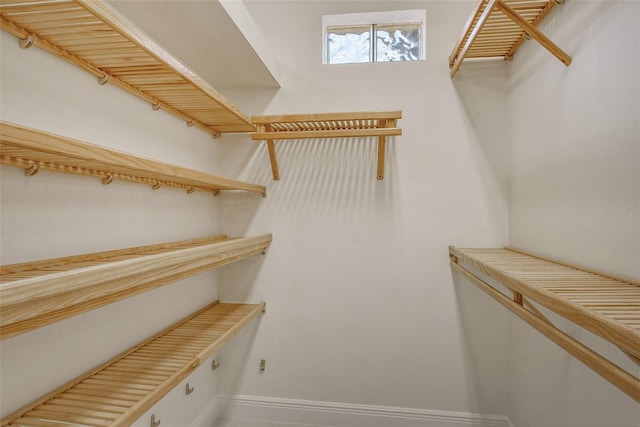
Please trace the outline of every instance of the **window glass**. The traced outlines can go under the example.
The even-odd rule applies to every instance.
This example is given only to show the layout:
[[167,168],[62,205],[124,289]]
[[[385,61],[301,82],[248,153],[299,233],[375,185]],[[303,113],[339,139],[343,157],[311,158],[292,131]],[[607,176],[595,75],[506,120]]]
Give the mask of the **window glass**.
[[407,24],[403,25],[395,24],[389,24],[387,25],[376,25],[376,62],[403,61],[413,61],[422,59],[421,54],[420,35],[421,33],[420,24]]
[[326,28],[327,42],[327,56],[329,64],[360,63],[365,62],[371,62],[372,58],[371,39],[371,25],[352,26],[330,27]]
[[327,15],[322,16],[323,42],[323,64],[329,64],[417,61],[425,60],[425,34],[426,10],[421,9],[404,10]]

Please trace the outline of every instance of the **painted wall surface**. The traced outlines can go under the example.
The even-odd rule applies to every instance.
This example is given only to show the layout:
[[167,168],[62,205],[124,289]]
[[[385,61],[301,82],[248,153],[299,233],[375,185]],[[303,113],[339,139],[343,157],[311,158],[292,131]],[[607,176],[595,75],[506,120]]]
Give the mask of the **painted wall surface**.
[[[2,165],[1,170],[1,263],[7,264],[207,236],[217,233],[216,200],[208,194],[197,192],[189,195],[179,189],[163,188],[153,192],[148,185],[115,181],[107,186],[101,185],[100,179],[41,171],[33,177],[25,177],[22,169]],[[21,50],[15,38],[1,31],[1,115],[2,119],[154,159],[204,171],[214,172],[218,144],[207,134],[161,111],[154,112],[148,104],[113,86],[99,86],[93,76],[37,49]],[[215,299],[217,294],[217,274],[210,271],[164,287],[3,341],[0,345],[1,417],[8,414],[152,335]]]
[[[639,278],[640,272],[640,3],[632,1],[567,1],[564,6],[553,11],[541,26],[542,30],[573,57],[573,64],[567,69],[535,42],[526,43],[514,58],[510,71],[509,107],[513,145],[511,151],[509,239],[511,245],[549,257],[611,273]],[[517,427],[585,427],[640,426],[640,408],[634,401],[518,319],[510,320],[510,418]],[[615,348],[589,333],[553,317],[562,328],[637,376],[640,369]]]
[[[640,5],[636,2],[570,1],[549,16],[541,28],[573,56],[574,64],[567,69],[533,42],[526,43],[512,62],[467,63],[452,81],[446,59],[476,1],[246,1],[247,9],[280,57],[282,89],[225,89],[224,94],[249,114],[262,114],[403,109],[403,135],[388,142],[385,180],[376,181],[376,142],[370,139],[285,141],[276,143],[282,180],[272,181],[265,144],[250,141],[247,135],[224,136],[218,143],[202,132],[111,86],[99,86],[93,77],[38,50],[20,51],[14,38],[1,32],[1,118],[166,162],[268,185],[268,198],[226,192],[217,201],[208,195],[163,188],[154,192],[144,185],[116,182],[104,187],[95,179],[42,172],[28,179],[18,168],[1,167],[0,255],[3,264],[196,237],[222,232],[232,235],[274,234],[267,256],[248,259],[2,342],[0,346],[1,417],[215,299],[246,302],[268,301],[266,316],[248,327],[217,355],[222,368],[202,371],[203,390],[222,393],[509,415],[517,427],[583,427],[638,426],[640,411],[633,401],[525,325],[464,280],[452,280],[446,246],[512,246],[614,273],[640,277],[639,76]],[[427,8],[427,60],[422,62],[328,66],[321,64],[321,16],[325,14]],[[601,340],[578,328],[563,324],[570,332],[594,345],[626,369],[638,373],[638,368]],[[165,421],[188,419],[180,395],[166,399],[175,411]],[[267,363],[264,373],[257,369],[261,358]]]
[[[220,228],[235,234],[273,233],[274,239],[265,257],[219,271],[221,300],[267,300],[267,312],[258,326],[240,333],[239,342],[222,350],[220,388],[223,393],[500,414],[505,413],[506,391],[506,314],[480,298],[473,288],[453,285],[447,246],[501,246],[507,242],[507,132],[504,120],[506,113],[507,79],[505,63],[495,61],[453,81],[449,77],[447,58],[474,2],[248,1],[246,6],[280,58],[282,88],[274,91],[224,91],[249,114],[266,114],[403,109],[402,135],[388,142],[385,179],[376,181],[376,144],[371,138],[276,142],[281,179],[273,182],[265,145],[239,138],[222,143],[225,173],[269,185],[266,200],[239,199],[224,194],[219,203]],[[427,60],[423,62],[327,66],[321,64],[321,18],[323,14],[427,8]],[[266,359],[266,372],[259,373],[259,360]]]

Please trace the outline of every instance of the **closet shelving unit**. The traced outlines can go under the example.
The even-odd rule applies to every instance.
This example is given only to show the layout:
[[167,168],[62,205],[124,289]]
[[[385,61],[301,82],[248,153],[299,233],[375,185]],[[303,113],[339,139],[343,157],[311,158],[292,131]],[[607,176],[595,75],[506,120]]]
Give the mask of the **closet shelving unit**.
[[225,132],[250,132],[255,130],[248,117],[213,88],[104,2],[93,0],[35,0],[26,2],[22,0],[1,0],[0,5],[1,28],[19,38],[21,47],[26,48],[36,46],[85,70],[97,77],[100,84],[111,83],[149,102],[156,110],[161,108],[181,118],[190,126],[197,126],[216,137]]
[[115,179],[126,180],[148,184],[156,189],[163,185],[186,189],[189,193],[196,190],[209,192],[218,195],[221,190],[241,190],[265,195],[267,187],[212,175],[170,164],[160,162],[102,147],[85,142],[16,124],[0,121],[0,163],[24,168],[27,175],[33,175],[41,169],[46,170],[98,177],[102,179],[103,184],[109,184]]
[[562,4],[565,0],[480,0],[467,22],[449,58],[449,66],[451,70],[451,77],[455,76],[459,70],[462,63],[466,58],[492,58],[501,57],[508,61],[512,59],[514,54],[524,41],[533,38],[538,42],[566,66],[571,64],[571,57],[542,33],[536,27],[551,10],[557,5]]
[[2,266],[0,270],[0,339],[5,339],[112,303],[159,287],[207,270],[225,265],[264,252],[272,240],[270,233],[259,236],[229,239],[226,235],[117,250]]
[[[252,132],[256,129],[248,117],[200,78],[104,2],[93,0],[0,0],[0,23],[3,30],[17,37],[21,48],[38,47],[79,67],[95,76],[100,84],[113,84],[147,101],[154,110],[163,109],[184,120],[187,126],[196,126],[216,137],[228,132]],[[213,268],[264,252],[272,237],[268,235],[240,238],[221,236],[2,266],[0,287],[0,338],[4,339],[105,305]],[[236,304],[214,303],[179,323],[0,421],[0,425],[41,426],[48,425],[127,426],[137,419],[261,312],[266,304]],[[151,160],[8,122],[0,122],[0,156],[3,164],[22,167],[28,176],[44,170],[99,177],[104,185],[118,179],[150,184],[155,190],[165,185],[193,191],[207,191],[216,195],[222,190],[239,190],[267,194],[264,186],[237,181]]]
[[[640,403],[640,380],[585,345],[558,329],[530,300],[590,331],[619,348],[636,363],[640,366],[640,283],[631,280],[557,262],[512,249],[462,249],[451,246],[449,250],[452,267],[496,300],[529,324],[632,398]],[[514,295],[507,296],[482,278],[482,273],[504,286]]]
[[402,119],[402,111],[386,111],[384,112],[354,112],[332,113],[300,114],[253,116],[251,121],[258,128],[252,135],[252,140],[266,140],[274,180],[279,180],[280,175],[275,148],[275,140],[290,139],[343,138],[358,137],[378,137],[377,178],[381,181],[384,177],[384,167],[387,136],[398,136],[402,134],[402,129],[397,127],[397,120]]
[[129,426],[199,366],[248,323],[265,310],[265,303],[255,304],[240,304],[214,303],[192,315],[137,346],[112,359],[103,365],[79,377],[2,420],[1,426],[61,426],[65,425],[82,426]]

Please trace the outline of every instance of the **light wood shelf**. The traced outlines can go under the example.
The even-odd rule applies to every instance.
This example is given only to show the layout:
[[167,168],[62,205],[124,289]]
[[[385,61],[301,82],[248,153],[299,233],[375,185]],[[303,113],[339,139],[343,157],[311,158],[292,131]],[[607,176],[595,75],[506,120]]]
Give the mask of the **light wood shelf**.
[[255,304],[238,304],[214,303],[95,369],[70,382],[0,421],[1,426],[51,426],[55,425],[96,426],[129,426],[199,366],[204,361],[218,350],[239,331],[265,310],[265,303]]
[[451,70],[451,77],[455,76],[465,58],[491,58],[500,57],[510,61],[517,50],[525,40],[532,38],[536,40],[566,66],[571,64],[571,57],[556,45],[542,33],[536,27],[551,10],[558,4],[562,4],[564,0],[480,0],[467,22],[449,58],[449,66]]
[[194,125],[210,133],[216,137],[225,132],[250,132],[255,130],[248,117],[213,88],[103,1],[89,0],[29,0],[1,0],[0,5],[1,28],[19,38],[21,47],[25,48],[36,46],[85,70],[97,77],[100,84],[113,84],[147,101],[156,109],[161,108],[181,118],[190,126]]
[[26,175],[34,175],[39,169],[67,173],[94,176],[102,179],[103,184],[107,184],[116,179],[145,183],[156,189],[163,185],[186,189],[189,193],[196,190],[209,192],[217,195],[222,190],[242,190],[266,195],[267,187],[212,175],[166,163],[159,162],[66,137],[0,120],[0,163],[25,168]]
[[[637,364],[640,365],[640,284],[635,281],[553,261],[512,249],[462,249],[451,246],[449,250],[453,269],[459,272],[503,305],[582,362],[634,399],[640,403],[640,380],[591,349],[563,332],[551,323],[530,300],[590,331],[618,347]],[[483,273],[508,288],[513,295],[508,296],[498,290],[478,275],[476,271]]]
[[224,235],[212,237],[66,257],[54,259],[2,266],[0,270],[0,339],[5,339],[106,305],[159,287],[207,270],[225,265],[264,252],[272,240],[271,233],[254,237],[230,238]]
[[402,119],[402,111],[389,111],[385,112],[357,112],[275,115],[253,116],[251,120],[257,127],[256,132],[252,134],[252,140],[266,140],[274,179],[278,181],[280,177],[275,148],[275,140],[288,139],[346,138],[359,137],[377,137],[378,147],[377,179],[382,180],[384,176],[384,166],[387,136],[397,136],[402,134],[402,129],[397,127],[397,120]]

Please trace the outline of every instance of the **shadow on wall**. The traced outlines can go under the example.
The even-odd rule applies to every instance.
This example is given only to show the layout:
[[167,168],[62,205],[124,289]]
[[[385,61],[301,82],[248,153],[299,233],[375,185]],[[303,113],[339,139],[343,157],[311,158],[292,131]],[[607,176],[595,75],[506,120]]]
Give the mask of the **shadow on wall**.
[[[260,370],[260,360],[249,361],[249,355],[252,354],[251,348],[255,345],[261,323],[267,319],[269,307],[267,305],[267,314],[261,315],[235,335],[230,342],[228,346],[223,346],[215,356],[216,360],[220,365],[218,381],[218,391],[222,390],[225,395],[238,395],[241,386],[245,377],[249,375],[253,375]],[[224,419],[233,418],[233,414],[228,407],[221,405],[217,409],[214,417]],[[246,367],[254,367],[256,371],[251,371]],[[265,372],[260,372],[261,376],[267,373],[266,369]]]
[[499,61],[491,60],[467,61],[463,63],[463,68],[452,81],[458,99],[465,113],[465,118],[474,134],[468,136],[477,150],[473,158],[484,162],[485,166],[479,169],[488,174],[492,182],[497,184],[505,201],[508,195],[509,149],[511,136],[509,112],[507,108],[508,86],[507,64],[501,59]]
[[220,211],[220,221],[226,228],[229,224],[235,233],[245,234],[252,224],[259,208],[261,216],[272,224],[282,218],[287,220],[289,226],[302,225],[312,222],[320,224],[351,221],[356,217],[361,221],[388,215],[393,204],[390,199],[392,186],[396,172],[394,167],[395,151],[395,138],[388,136],[385,160],[385,180],[377,180],[377,138],[336,138],[275,141],[281,180],[273,181],[269,157],[265,142],[255,142],[256,146],[252,149],[238,154],[242,159],[242,172],[235,174],[250,182],[261,183],[267,186],[267,204],[262,198],[249,198],[243,195],[225,194]]
[[[264,299],[261,295],[255,295],[257,281],[266,258],[263,254],[242,260],[238,263],[226,265],[219,270],[219,296],[226,302],[246,303],[248,301],[257,303]],[[277,245],[277,235],[275,238],[276,242],[271,244],[266,251],[267,255],[273,249],[273,245]]]
[[452,269],[452,276],[458,309],[458,315],[461,327],[459,331],[461,342],[463,346],[463,366],[467,383],[466,388],[472,411],[485,414],[506,414],[508,405],[507,392],[508,338],[508,311],[503,309],[493,300],[474,285]]
[[[514,56],[513,61],[526,62],[526,66],[517,67],[517,73],[512,72],[510,76],[510,89],[522,87],[539,72],[550,64],[567,73],[572,69],[580,66],[582,55],[587,47],[600,40],[599,35],[606,31],[607,26],[602,24],[610,19],[607,15],[611,15],[616,7],[625,1],[570,1],[565,3],[560,7],[556,7],[544,20],[540,26],[540,30],[572,58],[572,64],[567,68],[542,46],[534,40],[527,41],[521,46]],[[598,49],[598,62],[606,62],[609,54],[616,50],[607,44]],[[553,93],[559,89],[555,87],[547,87],[543,90],[548,93]],[[617,47],[623,49],[627,41],[622,39]],[[542,54],[531,54],[539,50]],[[563,79],[558,82],[563,84]]]

